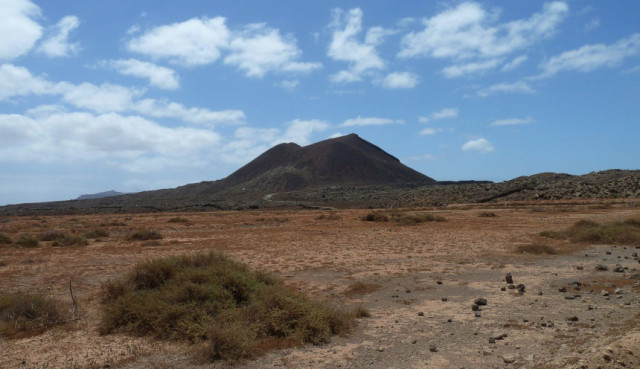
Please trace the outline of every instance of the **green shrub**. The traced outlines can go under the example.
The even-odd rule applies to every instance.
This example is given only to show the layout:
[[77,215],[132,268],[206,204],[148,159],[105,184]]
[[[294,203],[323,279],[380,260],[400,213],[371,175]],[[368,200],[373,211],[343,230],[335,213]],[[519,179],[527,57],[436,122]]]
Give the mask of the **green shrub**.
[[584,243],[601,244],[631,245],[640,244],[640,220],[637,218],[631,218],[624,221],[602,224],[588,220],[580,220],[567,230],[561,231],[547,231],[539,233],[541,236],[556,239],[569,240],[575,243],[586,242]]
[[86,233],[85,232],[85,237],[89,239],[95,239],[107,237],[109,236],[109,232],[107,230],[100,228],[98,228]]
[[65,319],[58,301],[40,294],[33,294],[22,292],[0,294],[0,337],[17,337],[40,333],[55,325],[63,324]]
[[30,235],[29,235],[24,234],[19,236],[19,237],[15,242],[15,244],[19,246],[19,247],[32,248],[38,247],[39,243],[38,239]]
[[355,313],[342,311],[311,300],[290,288],[269,274],[253,271],[243,264],[235,262],[218,252],[191,256],[162,258],[141,263],[123,278],[105,283],[103,288],[102,317],[100,324],[100,333],[125,332],[137,335],[147,335],[162,339],[182,340],[190,342],[207,342],[204,354],[210,360],[237,360],[260,354],[266,346],[279,347],[308,343],[319,344],[327,341],[332,334],[346,334],[353,329],[355,322]]
[[127,236],[127,240],[134,241],[135,241],[158,240],[163,238],[162,234],[156,231],[150,230],[139,230]]
[[7,245],[12,243],[12,239],[4,234],[0,233],[0,245]]
[[88,245],[88,241],[84,237],[76,235],[65,234],[63,237],[57,239],[52,243],[51,247],[59,247],[80,246],[84,246]]

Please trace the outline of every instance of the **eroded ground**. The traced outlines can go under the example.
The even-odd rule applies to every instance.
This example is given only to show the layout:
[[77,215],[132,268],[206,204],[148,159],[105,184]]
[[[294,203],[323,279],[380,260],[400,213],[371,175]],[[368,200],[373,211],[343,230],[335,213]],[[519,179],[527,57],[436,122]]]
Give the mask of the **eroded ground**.
[[[193,363],[186,344],[119,335],[97,335],[101,283],[125,273],[138,261],[161,256],[194,253],[212,249],[224,251],[236,259],[278,274],[289,284],[319,298],[347,305],[361,304],[370,311],[372,317],[360,319],[358,328],[350,337],[336,337],[327,345],[281,350],[241,365],[246,368],[551,368],[640,367],[640,267],[635,246],[581,245],[539,237],[539,231],[564,229],[580,219],[608,222],[640,215],[638,209],[621,203],[614,206],[548,205],[485,209],[474,207],[413,211],[446,217],[446,222],[432,222],[409,226],[359,220],[370,211],[360,210],[323,211],[317,210],[118,215],[15,217],[0,219],[0,232],[15,238],[20,234],[60,230],[80,233],[98,228],[108,229],[110,236],[87,246],[52,247],[46,243],[29,250],[0,245],[0,291],[26,290],[44,292],[72,305],[68,287],[71,279],[79,307],[74,322],[36,336],[10,340],[0,339],[0,368],[115,368],[193,368],[220,367],[224,364],[201,365]],[[539,256],[515,253],[518,245],[543,244],[554,247],[560,254]],[[126,241],[126,235],[137,229],[155,229],[165,236],[159,241]],[[356,281],[375,285],[364,294],[344,294]],[[507,287],[504,276],[511,271],[516,285],[525,284],[525,293]],[[470,306],[479,296],[488,300],[476,316]],[[187,218],[188,222],[168,222],[175,217]],[[493,212],[496,217],[479,217],[482,212]],[[608,271],[595,271],[598,263],[607,267]]]

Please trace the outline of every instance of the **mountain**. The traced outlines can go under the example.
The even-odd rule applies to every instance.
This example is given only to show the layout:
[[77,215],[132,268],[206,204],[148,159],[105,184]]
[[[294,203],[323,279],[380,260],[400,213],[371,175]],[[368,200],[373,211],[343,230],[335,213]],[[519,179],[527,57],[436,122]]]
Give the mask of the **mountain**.
[[302,147],[294,143],[284,143],[273,147],[227,177],[217,182],[202,192],[210,194],[233,188],[242,188],[245,192],[265,193],[285,192],[323,186],[410,185],[418,185],[435,184],[435,180],[406,166],[393,156],[355,134],[325,140],[314,144]]
[[92,194],[84,194],[78,197],[76,200],[80,200],[95,199],[110,197],[117,196],[125,194],[123,193],[112,190],[109,191]]

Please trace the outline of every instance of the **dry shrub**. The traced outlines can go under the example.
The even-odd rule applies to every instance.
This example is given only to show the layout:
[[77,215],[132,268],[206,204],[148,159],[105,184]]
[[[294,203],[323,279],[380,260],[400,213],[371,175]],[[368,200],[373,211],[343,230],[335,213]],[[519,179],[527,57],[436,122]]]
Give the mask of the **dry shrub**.
[[63,232],[59,231],[48,231],[40,234],[38,236],[39,241],[55,241],[59,239],[63,238],[67,235]]
[[38,239],[30,235],[29,235],[24,234],[19,236],[15,243],[17,246],[27,248],[33,248],[38,247],[39,243]]
[[158,240],[163,238],[162,234],[156,231],[150,230],[139,230],[133,233],[132,233],[127,236],[127,240],[132,241],[141,241],[154,240]]
[[54,247],[59,247],[80,246],[84,246],[88,245],[88,241],[84,237],[76,235],[65,234],[64,236],[54,241],[51,246]]
[[162,258],[141,263],[123,278],[105,283],[104,288],[100,333],[126,332],[131,334],[151,336],[161,339],[182,340],[195,343],[206,342],[206,348],[202,354],[210,360],[225,360],[234,361],[260,354],[263,347],[280,347],[309,343],[318,344],[326,342],[332,334],[346,334],[354,328],[356,314],[337,309],[307,298],[269,274],[252,270],[246,265],[234,261],[219,253],[210,253],[191,256]]
[[580,220],[567,230],[561,231],[547,231],[539,233],[541,236],[550,238],[566,240],[567,239],[575,243],[583,242],[587,243],[598,244],[633,245],[640,243],[640,218],[630,218],[624,221],[602,224],[588,220]]
[[190,220],[186,218],[182,217],[174,217],[170,219],[167,221],[170,223],[190,223]]
[[371,293],[377,291],[380,287],[380,285],[376,284],[360,282],[355,282],[348,286],[344,293],[346,295],[351,297],[354,296],[359,296]]
[[339,216],[334,214],[325,215],[327,214],[323,214],[318,216],[314,219],[319,220],[329,220],[333,221],[340,220],[343,218]]
[[88,239],[95,239],[104,238],[109,236],[109,232],[107,230],[100,228],[98,228],[93,230],[86,233],[85,232],[85,237]]
[[526,245],[521,245],[517,246],[516,251],[519,253],[523,253],[539,255],[545,254],[548,255],[552,255],[557,254],[557,251],[552,247],[548,245],[540,244],[528,244]]
[[53,299],[40,294],[33,294],[22,292],[0,294],[0,337],[22,337],[41,333],[53,326],[62,324],[66,321],[59,302]]
[[0,233],[0,245],[8,245],[12,243],[12,239],[4,234]]
[[363,221],[378,222],[388,222],[390,218],[386,215],[382,213],[376,212],[371,212],[361,217],[362,222]]
[[493,212],[482,212],[478,214],[478,217],[497,217],[497,215]]

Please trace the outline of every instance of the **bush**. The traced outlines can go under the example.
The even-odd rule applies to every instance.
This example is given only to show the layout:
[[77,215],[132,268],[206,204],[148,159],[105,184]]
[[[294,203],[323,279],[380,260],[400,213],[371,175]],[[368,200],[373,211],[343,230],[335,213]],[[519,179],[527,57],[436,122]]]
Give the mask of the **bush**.
[[80,246],[84,246],[88,245],[88,241],[84,237],[75,235],[65,234],[64,236],[54,241],[51,246],[54,247],[59,247]]
[[156,240],[163,239],[163,236],[159,232],[150,230],[139,230],[127,236],[127,240],[133,241],[137,241]]
[[89,239],[95,239],[107,237],[109,236],[109,232],[107,230],[100,228],[98,228],[86,233],[85,232],[85,237]]
[[375,212],[371,212],[373,213],[369,213],[362,217],[361,218],[362,221],[383,222],[387,222],[389,221],[389,217],[384,214]]
[[55,241],[63,238],[67,235],[63,232],[59,231],[48,231],[38,235],[39,242],[40,241]]
[[355,282],[348,286],[344,293],[345,295],[350,296],[363,295],[368,294],[374,292],[380,288],[380,285],[376,284],[360,282]]
[[478,217],[497,217],[497,215],[493,212],[482,212],[478,214]]
[[4,234],[0,233],[0,245],[7,245],[12,243],[12,239]]
[[598,244],[633,245],[640,243],[640,220],[637,218],[631,218],[624,221],[602,224],[588,220],[580,220],[567,230],[561,231],[546,231],[540,233],[540,236],[557,239],[567,239],[575,243],[583,242],[587,243]]
[[39,243],[38,239],[30,235],[26,235],[22,234],[15,242],[19,247],[32,248],[38,247]]
[[355,323],[355,313],[345,312],[311,300],[289,288],[269,274],[250,270],[246,265],[235,262],[218,252],[191,256],[162,258],[139,264],[123,278],[105,283],[103,288],[101,334],[116,332],[126,332],[137,335],[147,335],[162,339],[184,340],[190,342],[208,342],[204,355],[211,360],[236,360],[260,354],[263,347],[282,347],[307,343],[319,344],[327,341],[332,334],[345,334],[351,331]]
[[0,337],[18,337],[41,333],[53,326],[63,324],[65,320],[58,301],[39,294],[31,294],[23,292],[0,294]]
[[168,220],[169,223],[190,223],[190,220],[186,218],[182,217],[175,217]]
[[549,255],[553,255],[557,253],[555,249],[549,245],[535,244],[531,244],[527,245],[521,245],[517,246],[516,251],[519,253],[525,253],[538,255],[545,254]]

